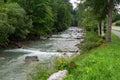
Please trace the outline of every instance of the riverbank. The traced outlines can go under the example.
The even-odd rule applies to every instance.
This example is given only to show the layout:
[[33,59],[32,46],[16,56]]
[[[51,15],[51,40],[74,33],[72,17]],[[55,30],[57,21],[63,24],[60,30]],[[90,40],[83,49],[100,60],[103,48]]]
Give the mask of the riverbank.
[[69,75],[64,79],[67,80],[75,80],[73,79],[78,80],[119,80],[120,74],[120,63],[119,65],[120,59],[120,51],[119,47],[120,43],[119,41],[120,39],[114,35],[112,35],[112,42],[110,43],[106,43],[97,48],[90,51],[79,56],[73,60],[73,61],[76,66],[77,67],[71,70],[70,68],[69,71],[70,72]]
[[[1,59],[0,64],[1,64],[0,69],[0,76],[2,80],[11,80],[9,79],[16,80],[26,80],[28,76],[30,76],[29,78],[33,80],[40,80],[39,78],[42,78],[41,80],[47,80],[44,78],[48,78],[51,74],[49,73],[48,72],[48,77],[45,77],[47,74],[46,70],[47,71],[52,70],[52,73],[54,68],[55,70],[56,65],[55,65],[57,60],[59,65],[60,63],[61,65],[61,58],[64,59],[62,58],[68,59],[77,55],[79,55],[79,52],[80,50],[78,46],[83,42],[85,33],[83,29],[75,27],[70,27],[70,28],[58,34],[54,35],[53,34],[50,38],[44,39],[45,38],[35,41],[26,41],[24,46],[21,48],[0,50],[0,55]],[[38,66],[34,64],[33,66],[35,66],[39,68],[41,68],[36,71],[32,69],[33,68],[31,64],[35,62],[35,63],[37,62],[39,66]],[[33,77],[34,73],[35,75],[35,79]],[[32,74],[32,76],[30,75],[28,74]],[[37,73],[38,71],[38,74],[36,74]],[[29,68],[30,66],[31,68]],[[6,76],[7,74],[7,78]],[[38,75],[38,77],[36,76]],[[43,78],[41,77],[43,76]]]
[[25,39],[20,39],[22,40],[16,39],[10,40],[8,44],[5,46],[0,46],[0,49],[4,50],[5,49],[11,49],[22,48],[26,47],[23,45],[26,45],[27,42],[36,41],[50,38],[52,35],[56,35],[60,33],[61,32],[54,32],[52,33],[39,36],[31,35],[27,36],[27,38]]

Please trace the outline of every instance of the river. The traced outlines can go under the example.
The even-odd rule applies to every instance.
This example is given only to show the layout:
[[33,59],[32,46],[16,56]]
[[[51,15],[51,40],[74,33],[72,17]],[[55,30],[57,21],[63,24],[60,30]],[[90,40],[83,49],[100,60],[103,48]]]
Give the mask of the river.
[[27,76],[30,72],[32,69],[30,64],[26,64],[25,61],[25,57],[28,56],[37,56],[40,64],[47,64],[52,67],[54,64],[55,59],[58,58],[62,57],[69,58],[76,55],[80,53],[80,51],[78,47],[79,43],[80,45],[82,41],[83,43],[85,33],[83,29],[75,27],[70,27],[70,28],[56,35],[51,35],[53,36],[49,38],[41,37],[42,39],[35,41],[30,41],[26,42],[26,43],[23,48],[13,49],[4,50],[0,50],[0,80],[25,80]]

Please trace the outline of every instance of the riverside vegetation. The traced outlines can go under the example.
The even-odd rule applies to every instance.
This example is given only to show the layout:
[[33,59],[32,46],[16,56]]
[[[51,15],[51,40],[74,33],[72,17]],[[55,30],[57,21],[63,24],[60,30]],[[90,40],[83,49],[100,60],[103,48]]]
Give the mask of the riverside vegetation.
[[[119,65],[120,59],[119,60],[120,54],[119,55],[120,50],[119,47],[120,43],[119,42],[115,42],[120,40],[117,36],[113,35],[112,36],[112,42],[110,43],[105,43],[98,47],[87,52],[86,52],[83,54],[68,62],[64,63],[63,63],[61,67],[61,69],[67,69],[69,71],[69,75],[63,80],[119,80],[120,74],[119,69],[120,71],[120,63]],[[73,63],[74,63],[74,66],[70,64]],[[64,64],[64,67],[62,67],[63,66]]]
[[10,44],[12,44],[12,46],[15,42],[27,40],[33,39],[32,40],[36,39],[34,38],[39,38],[39,36],[41,36],[54,33],[56,32],[62,31],[66,29],[71,25],[73,17],[72,14],[72,5],[68,2],[70,1],[62,0],[27,0],[1,0],[0,3],[0,47],[2,48],[6,47]]
[[[55,71],[64,69],[68,70],[69,74],[65,79],[66,80],[119,80],[120,74],[120,63],[119,65],[120,59],[119,60],[120,55],[119,52],[120,52],[119,48],[120,42],[119,43],[119,38],[114,35],[112,35],[112,41],[111,38],[111,30],[112,22],[115,22],[115,25],[119,25],[119,21],[120,17],[117,11],[116,7],[120,2],[120,0],[105,0],[99,0],[101,1],[93,0],[82,0],[82,2],[78,4],[78,7],[74,10],[72,10],[72,6],[69,2],[69,0],[2,0],[0,3],[0,44],[1,48],[6,47],[11,43],[18,41],[28,40],[38,38],[39,36],[51,34],[55,32],[58,33],[56,32],[62,31],[68,28],[69,26],[74,25],[83,27],[86,31],[86,35],[84,43],[82,45],[81,50],[81,55],[69,60],[64,59],[58,60],[57,59],[56,65],[57,63],[56,70]],[[54,71],[48,71],[46,72],[47,69],[42,69],[37,68],[35,75],[31,74],[32,76],[32,80],[46,80]],[[42,72],[42,75],[38,75],[41,74]]]
[[[112,19],[111,16],[112,11],[111,6],[113,7],[114,6],[109,4],[113,3],[111,4],[117,4],[111,1],[113,1],[114,0],[110,0],[110,2],[104,1],[105,0],[100,1],[92,0],[86,0],[79,4],[77,8],[75,9],[73,13],[74,15],[74,20],[73,24],[78,26],[82,26],[86,31],[86,35],[85,40],[81,48],[81,55],[69,60],[64,59],[58,60],[57,64],[56,69],[60,70],[64,70],[64,69],[68,70],[69,74],[64,80],[118,80],[120,76],[119,69],[120,71],[119,64],[120,66],[119,61],[120,61],[119,56],[119,44],[120,46],[119,42],[115,42],[120,40],[119,39],[114,35],[112,35],[112,42],[109,41],[111,41],[110,36],[111,38],[111,33],[109,28],[111,27],[111,23],[113,22],[117,22],[119,19],[119,14],[116,12],[114,12],[113,17],[113,21],[110,19]],[[51,75],[48,73],[45,74],[48,76],[43,75],[44,79],[43,80],[45,80]],[[41,78],[35,78],[37,79],[32,79],[35,80],[42,80]],[[107,35],[104,34],[108,33],[107,34]],[[118,3],[120,2],[119,0]],[[106,16],[109,15],[108,17]],[[104,3],[104,7],[103,5]],[[109,10],[108,8],[109,6]],[[106,39],[105,37],[106,35]]]

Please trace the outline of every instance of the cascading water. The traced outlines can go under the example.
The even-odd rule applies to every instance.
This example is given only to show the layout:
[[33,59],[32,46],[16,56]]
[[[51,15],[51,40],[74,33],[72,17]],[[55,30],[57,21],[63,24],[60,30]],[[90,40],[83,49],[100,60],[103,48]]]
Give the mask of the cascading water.
[[69,58],[79,53],[80,50],[79,49],[77,45],[81,43],[84,39],[84,34],[85,34],[83,29],[75,27],[71,27],[65,31],[60,33],[56,35],[52,35],[52,37],[47,39],[44,39],[46,38],[36,41],[30,41],[25,44],[23,48],[16,49],[2,50],[0,52],[0,80],[25,80],[27,76],[30,72],[32,70],[33,66],[30,65],[25,63],[25,57],[28,56],[37,56],[40,64],[48,64],[52,67],[53,64],[54,66],[54,59],[62,57]]

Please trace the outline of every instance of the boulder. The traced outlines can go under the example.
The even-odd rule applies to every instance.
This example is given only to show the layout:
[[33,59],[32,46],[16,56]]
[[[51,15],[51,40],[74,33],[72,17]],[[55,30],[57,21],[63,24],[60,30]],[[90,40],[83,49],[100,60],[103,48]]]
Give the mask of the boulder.
[[0,60],[4,60],[6,58],[4,57],[0,57]]
[[22,43],[15,43],[16,48],[22,48],[23,47]]
[[27,63],[38,62],[39,60],[37,56],[26,56],[25,59],[25,63]]
[[67,70],[61,70],[63,71],[59,71],[50,76],[47,80],[62,80],[67,76],[68,72]]

